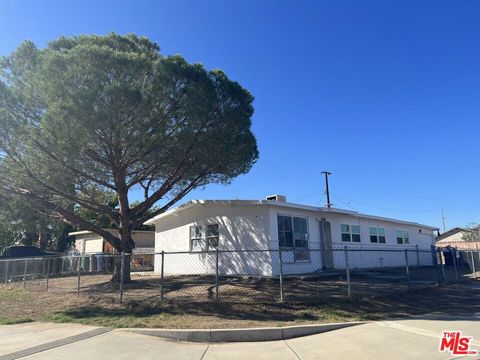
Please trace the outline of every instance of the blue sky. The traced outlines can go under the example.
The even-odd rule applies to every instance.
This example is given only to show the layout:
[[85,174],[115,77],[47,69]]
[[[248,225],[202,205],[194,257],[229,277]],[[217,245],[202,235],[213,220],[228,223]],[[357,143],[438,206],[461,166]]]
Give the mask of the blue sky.
[[0,55],[8,55],[22,40],[29,39],[41,46],[60,35],[119,33],[135,32],[159,43],[164,55],[180,53],[191,62],[201,62],[208,68],[220,68],[255,95],[253,126],[259,145],[260,159],[249,174],[239,177],[229,187],[214,185],[190,194],[187,198],[224,199],[260,199],[272,193],[286,194],[288,201],[317,205],[325,203],[322,169],[333,173],[330,179],[332,200],[335,206],[385,216],[416,221],[441,227],[440,208],[445,210],[447,228],[480,221],[480,120],[480,2],[472,0],[456,1],[336,1],[246,1],[64,1],[2,0],[0,4]]

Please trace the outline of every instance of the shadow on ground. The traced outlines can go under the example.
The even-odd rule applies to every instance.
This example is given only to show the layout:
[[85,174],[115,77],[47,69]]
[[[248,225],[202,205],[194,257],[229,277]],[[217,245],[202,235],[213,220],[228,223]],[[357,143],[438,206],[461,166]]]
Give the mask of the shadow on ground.
[[151,317],[158,317],[164,318],[172,317],[205,317],[212,321],[218,320],[278,323],[290,322],[368,320],[375,320],[400,317],[430,313],[449,315],[471,314],[480,311],[480,291],[460,285],[433,286],[407,290],[393,294],[378,296],[355,296],[350,299],[343,298],[327,299],[321,299],[303,304],[287,302],[279,303],[265,303],[210,301],[194,301],[136,302],[132,302],[123,307],[107,308],[103,306],[90,306],[68,310],[60,313],[65,317],[74,321],[85,321],[96,318],[109,319],[126,317],[134,322],[134,326],[152,326]]

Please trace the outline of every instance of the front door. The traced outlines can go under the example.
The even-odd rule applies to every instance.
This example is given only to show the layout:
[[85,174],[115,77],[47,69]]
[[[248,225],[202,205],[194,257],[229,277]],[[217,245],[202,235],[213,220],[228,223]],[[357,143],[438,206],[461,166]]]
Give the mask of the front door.
[[332,247],[332,243],[331,226],[329,222],[324,219],[319,221],[320,231],[320,243],[322,256],[322,268],[327,269],[334,268],[333,255]]

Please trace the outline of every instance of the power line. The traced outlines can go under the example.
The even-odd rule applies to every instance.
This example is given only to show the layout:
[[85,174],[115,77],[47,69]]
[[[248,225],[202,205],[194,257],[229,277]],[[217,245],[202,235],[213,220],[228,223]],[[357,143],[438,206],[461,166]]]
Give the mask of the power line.
[[308,194],[302,195],[299,197],[294,197],[294,201],[298,202],[304,199],[310,198],[320,195],[318,194],[322,194],[322,199],[325,195],[325,194],[318,191],[316,191],[316,192]]
[[445,223],[446,217],[444,215],[444,211],[445,210],[441,209],[441,214],[443,226],[443,232],[446,232],[446,227]]
[[337,196],[334,196],[332,193],[332,197],[335,199],[336,199],[348,207],[355,211],[359,211],[351,205],[350,202],[347,202],[343,200]]
[[353,203],[381,210],[394,212],[413,213],[419,213],[438,212],[439,210],[440,209],[422,210],[403,210],[380,207],[374,205],[359,201],[353,200],[349,200],[345,198],[343,198],[350,202],[349,203],[353,202]]
[[325,199],[326,193],[325,191],[324,191],[318,202],[317,201],[316,206],[320,206],[322,204],[324,197]]

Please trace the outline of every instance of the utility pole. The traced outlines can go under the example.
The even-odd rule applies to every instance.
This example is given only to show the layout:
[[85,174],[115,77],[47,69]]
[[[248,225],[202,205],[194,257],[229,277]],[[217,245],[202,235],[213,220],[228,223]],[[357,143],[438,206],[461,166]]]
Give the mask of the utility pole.
[[329,185],[328,180],[328,176],[332,174],[331,173],[327,171],[324,171],[321,173],[325,175],[325,178],[326,191],[327,199],[327,208],[330,208],[332,204],[330,202]]
[[446,217],[444,215],[444,211],[442,208],[441,213],[442,220],[443,226],[443,231],[445,234],[446,230],[445,221]]

